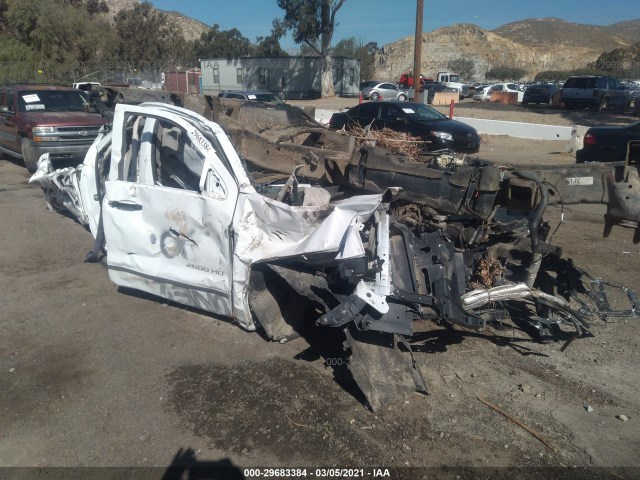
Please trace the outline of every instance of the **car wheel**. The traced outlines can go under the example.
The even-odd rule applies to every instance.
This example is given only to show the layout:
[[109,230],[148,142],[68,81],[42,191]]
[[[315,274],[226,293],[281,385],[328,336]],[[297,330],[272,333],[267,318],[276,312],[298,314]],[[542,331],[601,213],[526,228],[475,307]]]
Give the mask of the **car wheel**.
[[377,92],[373,92],[372,94],[371,92],[370,99],[373,101],[378,101],[380,97],[380,96]]
[[407,96],[403,94],[401,94],[398,96],[398,100],[400,101],[404,101],[403,102],[407,100]]
[[21,140],[21,150],[23,161],[29,173],[33,173],[36,171],[37,167],[38,156],[34,149],[31,141],[27,138],[23,137]]

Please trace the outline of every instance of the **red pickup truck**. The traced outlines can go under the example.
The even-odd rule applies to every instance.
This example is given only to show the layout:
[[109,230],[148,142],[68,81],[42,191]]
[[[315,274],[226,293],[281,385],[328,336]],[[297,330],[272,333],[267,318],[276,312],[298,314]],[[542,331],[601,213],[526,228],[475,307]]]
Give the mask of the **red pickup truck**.
[[23,160],[30,173],[37,169],[37,161],[42,154],[49,153],[52,161],[64,159],[81,162],[100,129],[107,121],[91,105],[89,97],[85,92],[72,88],[35,85],[9,85],[0,87],[0,152]]
[[[403,73],[400,77],[398,83],[405,88],[413,88],[413,73]],[[421,87],[426,83],[432,83],[434,82],[433,78],[429,77],[425,77],[424,75],[420,74],[419,78]]]

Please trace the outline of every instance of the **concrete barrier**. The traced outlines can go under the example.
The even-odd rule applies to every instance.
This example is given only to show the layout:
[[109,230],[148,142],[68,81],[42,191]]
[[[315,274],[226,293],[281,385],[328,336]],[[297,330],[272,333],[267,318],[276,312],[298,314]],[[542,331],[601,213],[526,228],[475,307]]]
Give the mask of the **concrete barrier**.
[[455,103],[459,103],[459,92],[436,92],[433,97],[432,101],[432,105],[436,106],[437,105],[450,105],[452,99]]
[[518,94],[515,92],[503,92],[497,91],[491,93],[490,100],[492,102],[516,105],[518,102]]
[[[568,141],[572,140],[573,132],[575,128],[587,128],[585,127],[570,127],[528,123],[481,119],[477,118],[454,117],[454,119],[467,124],[475,128],[480,134],[497,135],[505,135],[514,137],[538,140],[563,140]],[[315,116],[315,120],[323,124],[327,124],[335,110],[321,109],[316,109]],[[575,149],[582,148],[582,137],[579,138],[579,147]]]
[[506,135],[515,137],[539,140],[570,140],[572,133],[572,127],[516,122],[459,117],[454,118],[473,127],[481,134],[500,135]]

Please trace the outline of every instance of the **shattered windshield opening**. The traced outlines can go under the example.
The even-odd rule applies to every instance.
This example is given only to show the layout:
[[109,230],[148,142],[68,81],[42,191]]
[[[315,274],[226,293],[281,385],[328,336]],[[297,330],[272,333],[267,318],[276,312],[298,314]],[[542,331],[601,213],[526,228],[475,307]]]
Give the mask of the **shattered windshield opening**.
[[80,91],[40,90],[36,91],[25,91],[20,93],[19,100],[19,111],[24,112],[36,111],[43,112],[81,111],[87,111],[90,104],[88,99],[84,93]]

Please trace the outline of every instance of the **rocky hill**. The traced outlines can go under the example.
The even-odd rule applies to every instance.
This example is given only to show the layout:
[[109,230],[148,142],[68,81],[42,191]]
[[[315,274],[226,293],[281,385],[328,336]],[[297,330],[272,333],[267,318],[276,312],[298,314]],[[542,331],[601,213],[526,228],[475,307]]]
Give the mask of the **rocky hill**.
[[[541,19],[529,19],[504,25],[490,32],[472,24],[459,24],[424,33],[422,48],[422,74],[433,75],[437,72],[447,70],[449,61],[461,58],[474,61],[476,76],[465,81],[483,80],[487,70],[497,66],[522,67],[530,78],[540,71],[551,70],[567,70],[584,67],[593,62],[604,52],[619,47],[630,45],[640,41],[640,19],[623,22],[603,27],[577,24],[554,18]],[[384,46],[376,59],[376,78],[383,80],[396,80],[401,73],[412,69],[414,36],[410,36]]]
[[515,42],[527,45],[548,45],[561,44],[566,47],[593,48],[598,50],[605,51],[628,46],[640,41],[640,19],[622,22],[606,26],[587,25],[568,22],[558,18],[533,18],[510,23],[497,28],[493,32]]
[[[521,68],[527,72],[527,77],[532,78],[540,71],[551,70],[568,70],[585,67],[596,60],[605,52],[633,45],[640,41],[640,19],[625,21],[606,26],[598,26],[573,23],[557,18],[532,18],[510,23],[489,31],[472,24],[459,24],[423,33],[421,73],[428,75],[447,70],[449,62],[461,58],[473,60],[475,67],[475,77],[465,81],[484,80],[486,71],[496,66],[507,66]],[[375,78],[381,80],[395,80],[404,72],[411,70],[413,66],[414,36],[409,36],[384,46],[376,56]],[[210,28],[203,23],[174,11],[165,12],[189,41],[198,38]],[[122,9],[130,9],[141,0],[106,0],[112,16]]]
[[192,40],[199,39],[202,33],[209,31],[209,26],[208,26],[202,22],[186,16],[178,12],[172,11],[165,11],[169,18],[183,34],[186,40]]
[[[188,40],[192,40],[200,38],[201,34],[208,31],[209,27],[204,23],[174,11],[164,11],[168,16],[170,20],[179,30],[183,32],[183,36]],[[131,9],[136,4],[141,3],[140,0],[105,0],[109,8],[109,16],[113,17],[118,12],[121,10]]]

